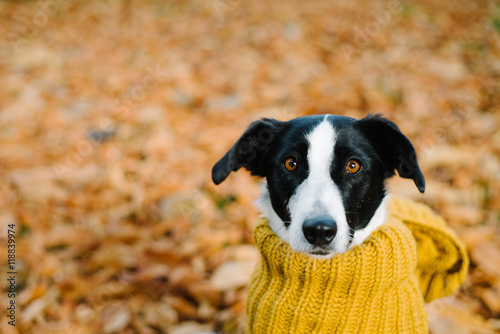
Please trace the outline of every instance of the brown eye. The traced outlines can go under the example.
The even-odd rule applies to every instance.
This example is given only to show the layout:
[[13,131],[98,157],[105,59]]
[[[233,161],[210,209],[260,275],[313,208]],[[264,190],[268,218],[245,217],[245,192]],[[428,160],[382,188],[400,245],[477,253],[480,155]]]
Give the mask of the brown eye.
[[284,163],[285,168],[290,172],[291,172],[295,171],[298,167],[298,163],[296,162],[294,158],[290,157],[291,158],[287,158]]
[[360,169],[360,165],[357,161],[353,160],[351,160],[347,163],[346,168],[346,169],[349,173],[353,174],[357,173]]

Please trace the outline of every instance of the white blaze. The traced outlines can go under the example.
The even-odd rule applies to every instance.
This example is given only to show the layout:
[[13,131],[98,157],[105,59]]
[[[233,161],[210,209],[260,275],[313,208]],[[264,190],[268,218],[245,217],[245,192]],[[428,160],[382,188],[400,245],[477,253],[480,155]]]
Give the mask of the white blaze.
[[308,176],[296,190],[288,205],[291,216],[292,223],[289,228],[288,236],[291,247],[298,251],[308,252],[313,250],[313,246],[308,243],[303,234],[302,227],[305,220],[311,218],[329,216],[337,223],[337,233],[328,250],[334,253],[342,252],[346,250],[349,242],[349,231],[342,199],[338,188],[333,181],[330,172],[334,157],[334,149],[336,141],[336,134],[332,125],[325,117],[324,121],[314,128],[307,136],[309,147],[307,157],[309,168],[309,172]]

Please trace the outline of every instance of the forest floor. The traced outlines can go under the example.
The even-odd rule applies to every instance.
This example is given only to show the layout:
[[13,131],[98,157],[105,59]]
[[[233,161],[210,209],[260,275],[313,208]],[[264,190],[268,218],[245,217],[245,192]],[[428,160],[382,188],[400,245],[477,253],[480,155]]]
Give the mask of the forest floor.
[[[394,177],[389,184],[390,192],[426,203],[444,217],[465,243],[471,258],[470,275],[457,294],[434,302],[428,306],[432,334],[500,333],[500,6],[493,1],[376,1],[350,0],[328,1],[245,1],[241,0],[155,1],[122,0],[86,1],[0,1],[0,273],[0,333],[30,333],[152,333],[186,334],[213,329],[223,333],[240,333],[244,317],[246,288],[252,271],[259,258],[252,235],[259,213],[252,204],[259,195],[259,180],[242,171],[231,175],[220,187],[212,185],[210,170],[252,121],[266,116],[286,120],[302,115],[332,113],[359,118],[371,113],[380,113],[393,120],[414,143],[428,185],[425,194],[419,194],[411,181]],[[9,234],[15,241],[15,298],[9,297],[10,284],[7,280]],[[9,325],[9,304],[15,302],[15,326]]]

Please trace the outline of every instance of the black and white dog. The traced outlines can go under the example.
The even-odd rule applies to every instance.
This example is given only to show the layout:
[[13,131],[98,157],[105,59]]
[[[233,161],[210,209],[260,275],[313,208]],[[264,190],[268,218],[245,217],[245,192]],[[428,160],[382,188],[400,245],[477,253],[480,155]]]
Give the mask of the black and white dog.
[[263,119],[252,124],[235,144],[213,168],[212,177],[215,184],[219,184],[227,178],[230,173],[244,167],[253,174],[267,179],[267,187],[259,205],[274,232],[294,249],[316,258],[328,258],[337,253],[342,253],[361,243],[385,221],[387,197],[385,179],[394,175],[396,170],[401,177],[413,179],[419,191],[424,193],[425,181],[417,162],[415,150],[408,138],[402,134],[394,123],[378,115],[371,115],[359,120],[337,115],[302,116],[287,122],[270,119]]

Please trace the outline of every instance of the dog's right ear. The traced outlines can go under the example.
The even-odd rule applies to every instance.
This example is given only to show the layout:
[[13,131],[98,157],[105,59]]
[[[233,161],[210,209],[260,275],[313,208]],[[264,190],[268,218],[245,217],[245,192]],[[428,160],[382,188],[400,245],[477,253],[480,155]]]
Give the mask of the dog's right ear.
[[249,127],[234,145],[214,166],[212,170],[212,180],[217,185],[224,181],[231,172],[243,167],[250,171],[252,175],[264,177],[264,165],[266,154],[269,149],[269,146],[276,136],[283,128],[285,123],[272,119],[265,118],[251,124]]

